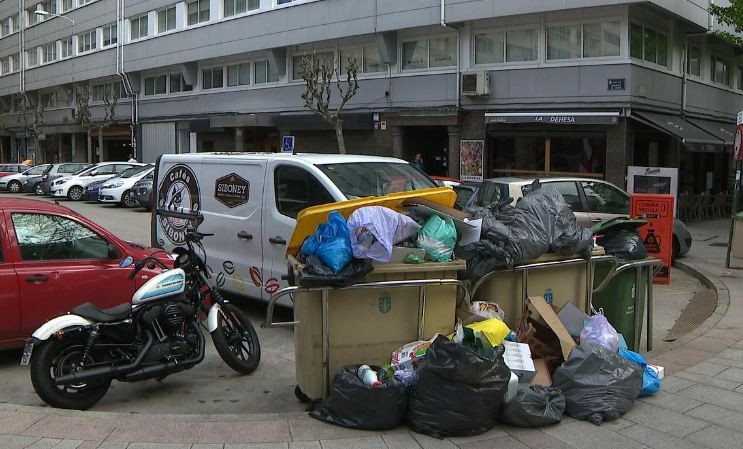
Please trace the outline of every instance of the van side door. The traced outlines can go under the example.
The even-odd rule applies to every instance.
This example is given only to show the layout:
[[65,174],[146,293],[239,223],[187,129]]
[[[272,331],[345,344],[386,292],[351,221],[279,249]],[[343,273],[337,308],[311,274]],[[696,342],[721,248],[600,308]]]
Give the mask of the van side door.
[[234,158],[223,159],[205,158],[202,165],[201,182],[201,211],[205,221],[198,230],[207,233],[214,233],[215,237],[207,237],[203,241],[207,254],[206,263],[213,272],[214,282],[217,287],[237,294],[258,299],[262,298],[261,284],[255,281],[254,273],[262,267],[264,258],[263,242],[263,205],[266,165],[266,160]]
[[260,279],[262,283],[264,292],[264,298],[268,298],[279,289],[288,286],[286,280],[281,279],[288,274],[288,268],[285,257],[287,246],[293,234],[296,224],[296,217],[300,211],[309,207],[344,200],[340,198],[335,198],[315,174],[299,164],[293,164],[289,161],[281,160],[275,160],[270,164],[267,176],[265,201],[264,208],[266,214],[264,227],[265,231],[263,246],[264,256],[264,264]]

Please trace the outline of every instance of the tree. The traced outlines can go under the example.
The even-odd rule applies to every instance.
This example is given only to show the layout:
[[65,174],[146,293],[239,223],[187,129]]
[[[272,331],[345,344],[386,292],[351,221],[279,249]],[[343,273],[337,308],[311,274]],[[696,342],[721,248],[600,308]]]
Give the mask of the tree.
[[43,118],[44,109],[43,105],[39,102],[34,106],[27,95],[24,91],[21,95],[19,106],[18,124],[23,129],[25,136],[31,136],[34,140],[34,146],[36,153],[36,159],[39,160],[41,156],[39,146],[39,136],[43,134],[44,122],[44,116]]
[[98,144],[98,148],[103,156],[103,130],[113,124],[119,95],[117,84],[110,85],[106,83],[103,88],[103,98],[104,106],[103,117],[99,119],[93,119],[90,107],[90,89],[85,85],[76,85],[75,92],[76,107],[75,116],[80,122],[81,126],[87,130],[89,135],[93,129],[97,130]]
[[709,12],[716,17],[719,23],[731,27],[738,35],[725,31],[716,31],[716,35],[728,42],[743,48],[743,40],[740,36],[743,32],[743,0],[730,0],[730,5],[725,7],[712,4],[709,7]]
[[[356,93],[359,86],[357,77],[358,65],[355,56],[349,56],[346,66],[343,70],[345,74],[345,80],[341,80],[341,68],[334,62],[333,58],[322,57],[313,52],[301,58],[302,79],[304,80],[306,89],[302,96],[306,108],[320,116],[333,126],[335,130],[339,153],[344,155],[346,151],[343,133],[343,121],[341,117],[341,113],[346,104]],[[333,107],[333,85],[337,88],[339,98],[337,106]]]

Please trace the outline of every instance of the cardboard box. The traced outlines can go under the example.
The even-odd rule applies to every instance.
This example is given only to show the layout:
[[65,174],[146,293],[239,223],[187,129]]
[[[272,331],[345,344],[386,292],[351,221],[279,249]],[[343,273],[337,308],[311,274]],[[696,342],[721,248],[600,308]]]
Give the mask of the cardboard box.
[[533,362],[535,369],[536,373],[531,383],[537,385],[539,385],[547,387],[552,386],[552,382],[547,363],[545,359],[534,359]]
[[547,303],[543,297],[534,296],[530,296],[529,301],[547,324],[550,328],[558,337],[562,353],[565,360],[568,360],[571,351],[576,345],[575,341],[560,320],[551,305]]
[[576,337],[580,337],[580,334],[584,326],[584,322],[591,318],[572,303],[568,301],[558,313],[558,317],[571,336]]
[[531,353],[528,344],[507,341],[503,341],[505,351],[503,357],[506,364],[512,372],[518,376],[521,383],[530,383],[536,374],[535,368],[531,357]]

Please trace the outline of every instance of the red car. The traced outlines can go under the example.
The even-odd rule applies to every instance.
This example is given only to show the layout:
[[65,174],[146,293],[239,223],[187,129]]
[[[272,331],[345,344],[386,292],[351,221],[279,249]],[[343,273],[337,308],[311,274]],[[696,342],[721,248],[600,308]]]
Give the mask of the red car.
[[164,263],[173,266],[169,256],[161,250],[141,246],[123,241],[88,219],[62,206],[37,200],[6,198],[0,198],[0,348],[20,347],[28,336],[47,320],[63,314],[81,303],[91,302],[102,308],[110,308],[130,301],[135,291],[160,270],[144,270],[133,280],[127,279],[133,267],[119,268],[120,260],[131,255],[136,261],[160,251]]
[[9,175],[20,173],[32,167],[21,164],[14,164],[0,163],[0,178]]

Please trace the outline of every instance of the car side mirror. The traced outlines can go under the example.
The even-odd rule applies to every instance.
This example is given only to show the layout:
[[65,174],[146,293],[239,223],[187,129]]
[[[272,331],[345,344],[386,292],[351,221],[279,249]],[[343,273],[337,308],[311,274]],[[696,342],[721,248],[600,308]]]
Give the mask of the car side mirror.
[[122,268],[126,268],[132,265],[133,264],[133,260],[132,256],[128,256],[121,260],[120,264],[119,262],[119,267]]
[[107,247],[107,254],[109,259],[117,259],[120,257],[120,253],[118,248],[113,244],[108,242]]

